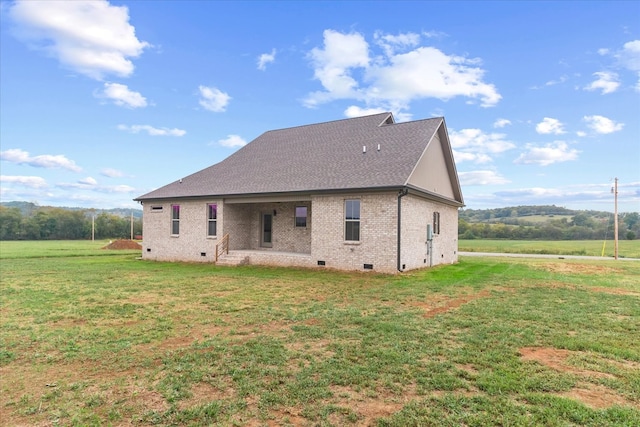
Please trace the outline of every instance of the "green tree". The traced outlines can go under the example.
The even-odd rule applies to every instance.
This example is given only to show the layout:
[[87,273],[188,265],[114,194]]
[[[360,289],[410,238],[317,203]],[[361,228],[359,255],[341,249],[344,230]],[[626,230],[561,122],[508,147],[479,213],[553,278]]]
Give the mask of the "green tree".
[[15,240],[20,238],[22,221],[22,215],[19,208],[9,208],[0,206],[0,240]]

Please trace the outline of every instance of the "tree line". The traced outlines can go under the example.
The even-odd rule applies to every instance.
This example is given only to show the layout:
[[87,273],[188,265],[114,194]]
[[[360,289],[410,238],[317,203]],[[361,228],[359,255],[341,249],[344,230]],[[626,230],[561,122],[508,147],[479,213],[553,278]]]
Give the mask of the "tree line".
[[[92,239],[92,232],[95,239],[114,239],[131,237],[131,218],[104,212],[99,212],[89,209],[72,210],[63,208],[49,207],[39,207],[35,206],[27,211],[18,207],[0,206],[0,240],[73,240]],[[142,218],[133,218],[133,235],[142,235]]]
[[[458,226],[459,239],[561,240],[613,240],[614,221],[612,213],[596,211],[576,211],[554,206],[518,206],[505,208],[478,210],[465,209],[460,211]],[[72,240],[91,239],[93,230],[94,238],[99,239],[131,238],[131,217],[125,215],[123,210],[118,214],[90,209],[75,209],[38,206],[32,203],[18,202],[9,202],[0,206],[0,240]],[[636,212],[620,214],[618,238],[622,240],[632,240],[640,238],[640,214]],[[134,236],[142,235],[142,220],[138,211],[132,222]],[[528,219],[528,217],[547,215],[544,221]]]
[[[614,219],[612,214],[598,212],[597,216],[584,210],[570,217],[566,216],[561,218],[550,218],[542,222],[527,221],[526,218],[518,218],[514,216],[504,217],[497,222],[470,222],[461,215],[458,223],[459,239],[499,239],[522,240],[614,240]],[[633,240],[640,237],[640,214],[634,212],[619,214],[618,239],[623,240]]]

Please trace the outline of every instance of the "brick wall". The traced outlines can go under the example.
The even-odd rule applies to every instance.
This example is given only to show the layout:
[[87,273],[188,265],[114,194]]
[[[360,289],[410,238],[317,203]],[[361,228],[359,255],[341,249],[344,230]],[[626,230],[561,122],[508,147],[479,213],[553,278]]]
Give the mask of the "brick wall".
[[[369,264],[373,266],[373,271],[392,273],[396,271],[396,258],[397,200],[395,192],[377,194],[355,194],[335,196],[316,196],[312,198],[312,206],[315,213],[312,234],[312,260],[325,262],[326,267],[330,268],[365,271],[364,265]],[[345,241],[345,199],[360,199],[360,242]]]
[[[205,201],[182,201],[174,203],[146,203],[143,207],[143,215],[144,227],[142,257],[146,259],[169,261],[213,262],[215,255],[215,245],[222,236],[223,212],[221,200],[209,200]],[[217,237],[207,237],[207,207],[208,203],[217,203],[218,207],[217,223]],[[180,205],[180,229],[178,235],[171,235],[172,204]]]
[[[402,222],[401,267],[405,264],[405,270],[426,267],[433,265],[455,263],[458,259],[458,209],[429,200],[412,195],[408,195],[402,198]],[[433,225],[433,212],[438,212],[440,216],[440,234],[433,234],[432,253],[428,253],[427,236],[427,224]]]
[[[144,205],[144,237],[142,254],[144,259],[172,261],[213,262],[215,255],[215,246],[224,234],[230,233],[230,250],[263,249],[267,252],[288,252],[310,255],[305,257],[283,255],[275,259],[273,254],[253,257],[252,262],[277,265],[316,266],[323,260],[326,268],[366,271],[365,264],[370,265],[373,272],[397,273],[397,192],[313,196],[312,201],[294,202],[238,204],[223,204],[223,200],[180,201],[180,234],[171,236],[171,203],[148,203]],[[457,235],[458,209],[411,195],[402,198],[402,229],[401,264],[407,270],[429,266],[432,259],[433,265],[456,262],[458,246]],[[345,203],[347,199],[360,199],[360,242],[345,241]],[[274,213],[272,248],[260,248],[261,212]],[[432,223],[434,210],[440,213],[440,235],[434,235],[432,255],[428,254],[426,241],[427,225]],[[217,237],[207,237],[207,203],[218,203]],[[295,206],[304,206],[308,208],[307,227],[295,227]]]

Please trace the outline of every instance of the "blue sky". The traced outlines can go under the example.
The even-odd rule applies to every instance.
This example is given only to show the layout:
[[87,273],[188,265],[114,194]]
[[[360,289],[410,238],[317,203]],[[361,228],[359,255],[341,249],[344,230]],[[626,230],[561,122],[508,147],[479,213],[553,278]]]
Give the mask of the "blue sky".
[[445,116],[467,207],[473,209],[551,203],[569,208],[613,211],[612,179],[619,178],[619,211],[640,211],[640,2],[520,2],[306,2],[102,1],[14,1],[1,3],[0,56],[0,199],[32,201],[43,205],[93,207],[140,207],[131,199],[218,162],[265,131],[391,110],[399,121]]

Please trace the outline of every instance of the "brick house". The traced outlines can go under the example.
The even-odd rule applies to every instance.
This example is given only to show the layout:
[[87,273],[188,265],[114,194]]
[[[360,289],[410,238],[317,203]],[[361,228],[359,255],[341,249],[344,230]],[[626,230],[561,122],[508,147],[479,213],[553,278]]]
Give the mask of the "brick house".
[[212,262],[229,265],[245,263],[271,265],[336,268],[346,270],[369,270],[392,273],[457,261],[458,209],[464,204],[444,118],[435,118],[396,124],[391,112],[266,132],[221,162],[134,199],[143,204],[143,259],[169,261]]

